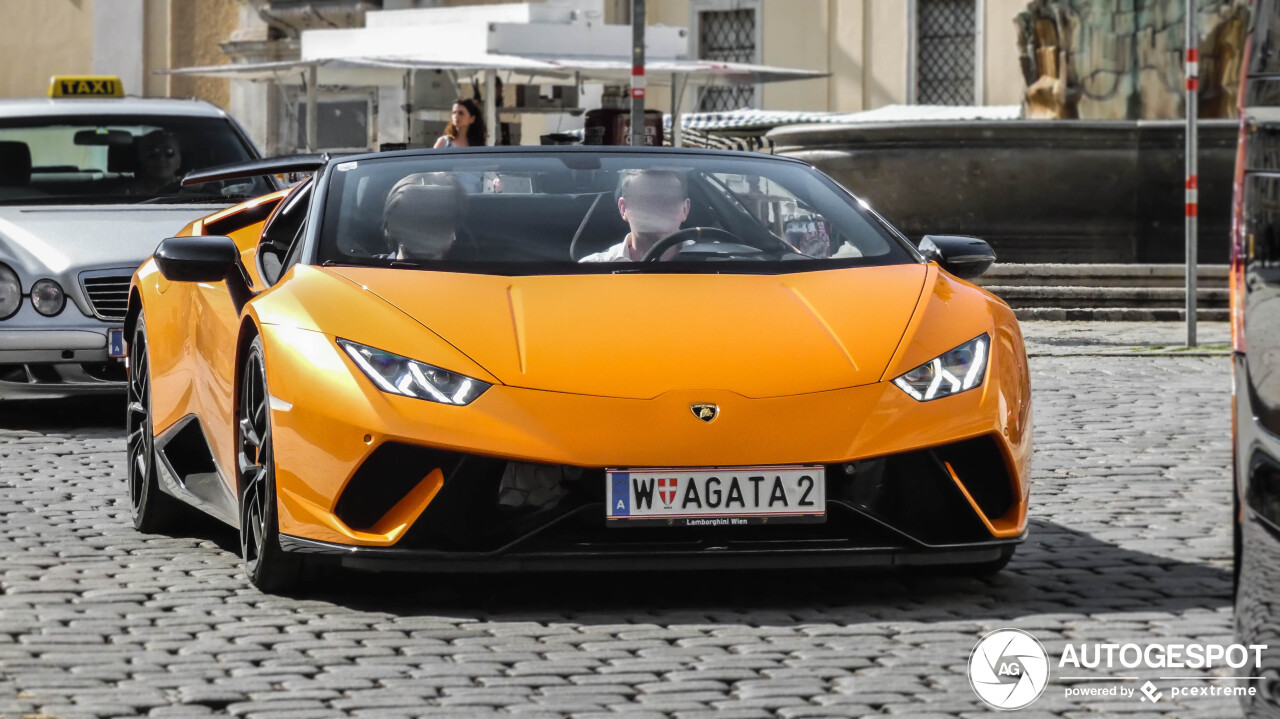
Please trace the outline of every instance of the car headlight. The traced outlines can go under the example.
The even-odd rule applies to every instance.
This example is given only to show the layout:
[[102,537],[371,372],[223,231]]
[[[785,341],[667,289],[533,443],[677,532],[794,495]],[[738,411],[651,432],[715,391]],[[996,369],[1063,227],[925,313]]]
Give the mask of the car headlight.
[[489,383],[395,354],[338,338],[337,343],[366,375],[382,390],[391,393],[451,405],[468,405],[490,387]]
[[0,264],[0,319],[7,319],[17,312],[21,301],[21,285],[17,275],[8,265]]
[[894,379],[894,384],[918,401],[927,401],[960,393],[981,385],[989,353],[989,337],[986,333],[909,371]]
[[32,285],[31,294],[32,305],[39,313],[46,316],[54,316],[61,312],[66,303],[66,297],[64,291],[56,281],[49,279],[41,279]]

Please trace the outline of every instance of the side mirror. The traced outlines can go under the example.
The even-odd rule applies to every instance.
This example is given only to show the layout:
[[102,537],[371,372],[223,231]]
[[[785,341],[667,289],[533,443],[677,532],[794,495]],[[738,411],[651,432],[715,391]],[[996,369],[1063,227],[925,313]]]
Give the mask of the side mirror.
[[169,237],[159,244],[153,255],[161,274],[170,282],[215,282],[225,279],[238,262],[240,255],[239,249],[228,236],[197,236]]
[[942,268],[959,278],[969,280],[979,277],[997,260],[994,250],[983,240],[971,237],[942,235],[927,235],[919,242],[919,251],[927,261],[937,261]]

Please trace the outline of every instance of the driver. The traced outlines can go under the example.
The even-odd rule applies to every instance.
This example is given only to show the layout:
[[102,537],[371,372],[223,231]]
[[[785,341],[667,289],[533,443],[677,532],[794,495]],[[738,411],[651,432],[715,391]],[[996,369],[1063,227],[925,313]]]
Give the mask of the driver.
[[179,172],[182,162],[181,148],[173,135],[164,130],[155,130],[139,138],[136,143],[137,163],[134,186],[130,190],[130,194],[155,195],[179,191],[182,177]]
[[407,261],[443,259],[455,242],[464,197],[463,188],[450,173],[415,173],[402,179],[390,190],[384,203],[383,234],[392,252],[378,258]]
[[[649,250],[661,239],[679,230],[689,213],[690,203],[683,175],[675,170],[650,169],[625,171],[620,179],[617,195],[618,209],[623,220],[627,222],[631,230],[621,242],[605,250],[583,257],[579,262],[612,262],[641,261]],[[679,252],[678,246],[663,254],[664,260]]]

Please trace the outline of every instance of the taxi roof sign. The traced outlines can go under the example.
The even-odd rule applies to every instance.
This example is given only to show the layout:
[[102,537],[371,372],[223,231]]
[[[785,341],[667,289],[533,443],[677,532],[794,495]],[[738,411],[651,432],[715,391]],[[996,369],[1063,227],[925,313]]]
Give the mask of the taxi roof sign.
[[49,97],[53,98],[78,97],[124,97],[121,80],[116,76],[53,76],[50,81],[49,92]]

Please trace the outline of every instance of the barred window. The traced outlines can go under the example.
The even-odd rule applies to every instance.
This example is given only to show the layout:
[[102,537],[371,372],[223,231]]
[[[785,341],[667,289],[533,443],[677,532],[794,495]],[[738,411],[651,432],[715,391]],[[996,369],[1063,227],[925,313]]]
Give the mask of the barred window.
[[[754,8],[725,10],[710,10],[698,12],[698,42],[699,58],[732,62],[752,63],[756,61],[756,13]],[[698,111],[703,112],[731,111],[755,106],[755,89],[753,85],[724,85],[704,88],[699,98]]]
[[975,105],[976,12],[975,0],[916,0],[916,102],[920,104],[955,105]]
[[[353,149],[366,148],[370,143],[371,98],[367,97],[321,97],[317,101],[317,140],[319,148],[342,148]],[[295,148],[306,148],[307,104],[300,97],[297,105],[296,126],[294,130]]]

